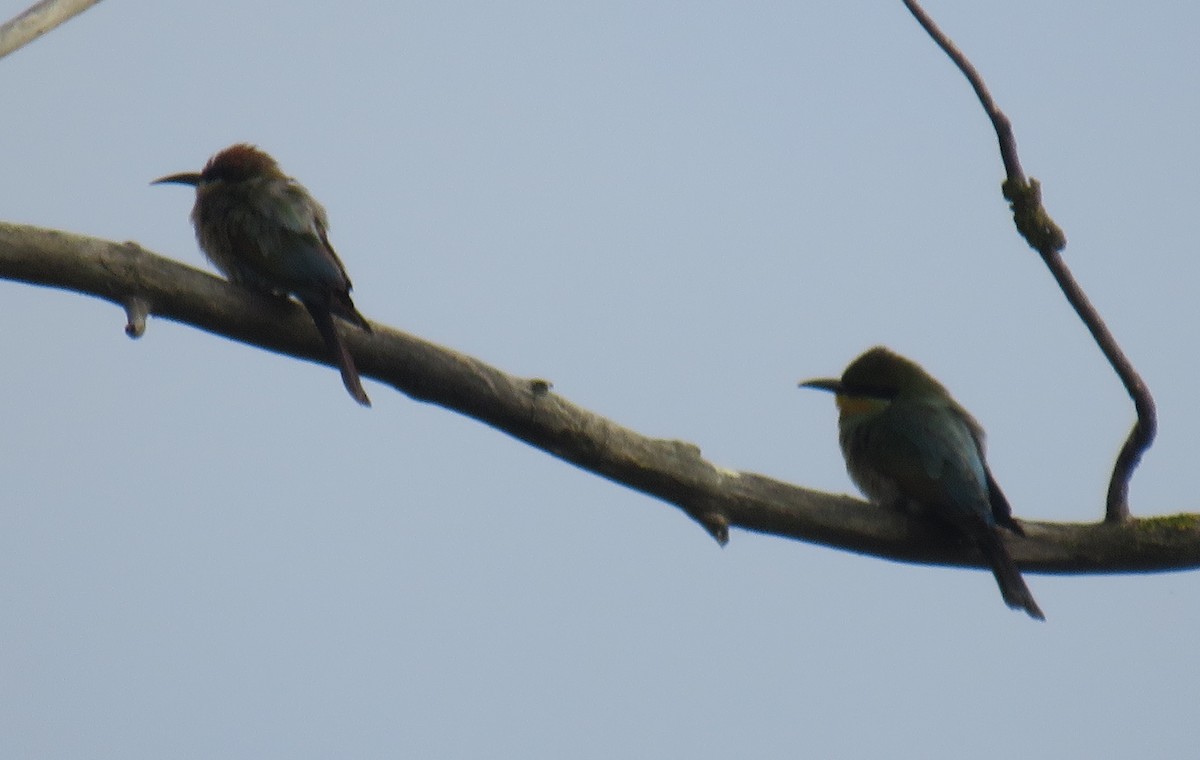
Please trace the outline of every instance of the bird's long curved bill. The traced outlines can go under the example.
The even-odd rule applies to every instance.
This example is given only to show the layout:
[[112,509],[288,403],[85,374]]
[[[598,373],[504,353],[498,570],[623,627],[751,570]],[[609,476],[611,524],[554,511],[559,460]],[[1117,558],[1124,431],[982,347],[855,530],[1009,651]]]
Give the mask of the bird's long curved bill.
[[193,172],[187,172],[170,175],[159,178],[151,182],[151,184],[163,184],[167,183],[182,184],[193,186],[197,186],[201,180],[201,174]]
[[799,382],[798,387],[822,390],[834,393],[841,393],[843,389],[842,383],[839,379],[827,378],[818,378]]

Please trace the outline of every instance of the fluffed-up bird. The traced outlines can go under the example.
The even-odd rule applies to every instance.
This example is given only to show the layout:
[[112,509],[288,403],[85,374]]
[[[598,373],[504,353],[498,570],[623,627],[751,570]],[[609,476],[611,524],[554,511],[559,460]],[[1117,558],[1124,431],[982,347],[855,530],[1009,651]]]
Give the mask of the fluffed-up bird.
[[916,363],[883,347],[872,348],[853,361],[839,379],[812,379],[799,385],[834,392],[839,413],[839,441],[851,479],[875,503],[936,517],[969,539],[982,553],[990,565],[1005,602],[1039,620],[1045,618],[1002,541],[1001,528],[1024,535],[985,460],[984,433],[978,422],[958,403],[940,383]]
[[344,267],[327,239],[327,212],[298,181],[284,174],[274,158],[252,145],[236,144],[214,155],[199,173],[179,173],[157,179],[151,184],[174,183],[195,186],[196,197],[191,216],[199,245],[208,258],[230,281],[261,292],[297,298],[309,312],[317,329],[339,367],[345,387],[359,404],[370,406],[353,359],[335,325],[334,315],[370,333],[372,328],[350,299],[351,284]]

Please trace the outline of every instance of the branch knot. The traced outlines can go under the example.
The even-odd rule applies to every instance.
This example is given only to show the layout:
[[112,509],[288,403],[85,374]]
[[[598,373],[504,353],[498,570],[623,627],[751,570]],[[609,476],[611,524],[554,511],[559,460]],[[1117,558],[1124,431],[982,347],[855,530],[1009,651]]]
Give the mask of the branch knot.
[[1019,232],[1029,245],[1044,256],[1061,251],[1066,245],[1065,234],[1049,215],[1042,203],[1040,184],[1036,179],[1030,178],[1026,181],[1009,177],[1002,185],[1002,193],[1009,202],[1014,216],[1014,221]]

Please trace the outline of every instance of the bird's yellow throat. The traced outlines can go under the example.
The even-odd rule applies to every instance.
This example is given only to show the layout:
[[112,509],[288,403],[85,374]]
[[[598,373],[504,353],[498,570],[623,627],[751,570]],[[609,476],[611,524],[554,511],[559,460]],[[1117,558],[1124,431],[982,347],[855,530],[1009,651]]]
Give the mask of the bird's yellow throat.
[[853,396],[841,394],[836,394],[835,401],[840,414],[846,416],[853,416],[876,413],[882,411],[888,404],[888,400],[861,396]]

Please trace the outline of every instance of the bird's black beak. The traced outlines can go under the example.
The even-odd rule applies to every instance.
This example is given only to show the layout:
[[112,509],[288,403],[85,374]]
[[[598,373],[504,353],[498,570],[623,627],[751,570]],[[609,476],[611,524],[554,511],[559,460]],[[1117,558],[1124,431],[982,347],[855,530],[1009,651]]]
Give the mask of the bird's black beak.
[[193,172],[181,173],[165,176],[155,180],[150,184],[164,184],[169,183],[190,185],[191,186],[198,186],[202,179],[201,174]]
[[844,392],[844,387],[840,379],[828,378],[819,378],[800,382],[797,387],[817,389],[839,394]]

